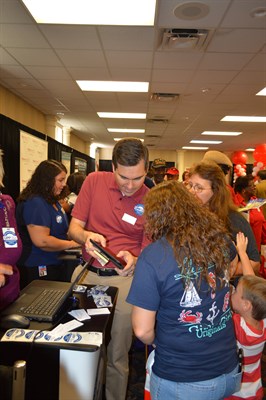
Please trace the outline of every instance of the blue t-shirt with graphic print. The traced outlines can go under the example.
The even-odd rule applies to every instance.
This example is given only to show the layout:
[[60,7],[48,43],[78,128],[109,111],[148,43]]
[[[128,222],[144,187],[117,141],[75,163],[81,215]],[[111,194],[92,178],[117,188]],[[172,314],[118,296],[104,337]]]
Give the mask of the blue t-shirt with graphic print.
[[[156,319],[155,360],[152,371],[161,378],[177,382],[188,382],[208,380],[233,370],[237,364],[237,353],[236,344],[229,300],[229,283],[221,289],[219,279],[215,279],[214,267],[209,267],[209,275],[212,280],[213,284],[217,286],[216,291],[212,290],[204,279],[198,288],[196,276],[192,268],[191,280],[188,286],[184,287],[184,281],[174,256],[173,249],[164,238],[151,244],[144,249],[138,260],[132,285],[126,301],[145,310],[157,311]],[[234,246],[230,243],[230,260],[235,257],[236,251]]]

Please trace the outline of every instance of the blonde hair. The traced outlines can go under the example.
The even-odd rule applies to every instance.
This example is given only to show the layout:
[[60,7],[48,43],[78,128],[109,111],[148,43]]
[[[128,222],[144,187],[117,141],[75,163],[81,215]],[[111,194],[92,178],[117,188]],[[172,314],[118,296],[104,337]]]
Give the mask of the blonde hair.
[[0,188],[3,187],[4,187],[3,181],[4,175],[3,159],[3,152],[1,148],[0,151]]

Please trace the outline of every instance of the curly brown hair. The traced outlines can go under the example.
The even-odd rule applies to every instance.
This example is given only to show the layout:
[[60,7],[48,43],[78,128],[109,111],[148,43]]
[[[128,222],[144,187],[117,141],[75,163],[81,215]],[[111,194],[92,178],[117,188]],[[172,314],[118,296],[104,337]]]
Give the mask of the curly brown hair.
[[[209,282],[208,269],[211,265],[215,265],[216,276],[219,277],[222,283],[224,277],[228,277],[230,264],[229,255],[229,240],[228,233],[226,228],[216,215],[215,215],[196,201],[194,197],[186,188],[183,184],[176,181],[166,181],[157,186],[153,187],[146,195],[144,199],[145,219],[145,229],[148,236],[153,242],[165,236],[173,249],[176,260],[181,270],[182,276],[187,275],[188,269],[193,267],[200,282],[202,278]],[[191,259],[193,262],[191,267]]]
[[208,205],[209,210],[216,214],[223,222],[226,226],[229,231],[231,231],[231,223],[229,217],[229,213],[232,211],[236,211],[237,209],[233,202],[225,180],[225,177],[220,167],[215,163],[210,161],[208,162],[201,162],[194,166],[190,171],[190,176],[199,175],[203,179],[210,181],[212,192],[213,190],[213,195],[209,201],[207,207]]
[[53,190],[55,182],[55,177],[62,172],[67,173],[67,169],[61,162],[54,160],[44,160],[38,165],[33,173],[31,178],[25,187],[20,194],[17,200],[19,202],[24,201],[35,196],[40,196],[44,198],[47,202],[51,204],[55,204],[57,200],[61,199],[61,196],[55,196]]

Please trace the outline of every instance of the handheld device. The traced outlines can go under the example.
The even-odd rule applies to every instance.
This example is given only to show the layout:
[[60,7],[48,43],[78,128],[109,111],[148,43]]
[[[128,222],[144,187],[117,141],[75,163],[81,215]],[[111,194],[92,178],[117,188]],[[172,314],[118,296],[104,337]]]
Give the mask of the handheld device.
[[91,239],[90,240],[90,241],[97,250],[97,251],[94,252],[101,258],[107,262],[111,261],[114,265],[120,269],[123,269],[125,265],[123,265],[121,261],[104,248],[98,243]]

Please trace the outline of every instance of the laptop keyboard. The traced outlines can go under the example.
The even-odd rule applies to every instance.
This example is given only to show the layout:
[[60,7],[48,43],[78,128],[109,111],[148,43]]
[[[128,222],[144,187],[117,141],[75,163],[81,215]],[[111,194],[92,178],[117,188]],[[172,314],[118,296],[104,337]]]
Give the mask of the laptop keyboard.
[[24,315],[25,314],[46,315],[52,315],[54,311],[58,306],[58,304],[65,294],[65,290],[45,289],[31,304],[22,310]]

